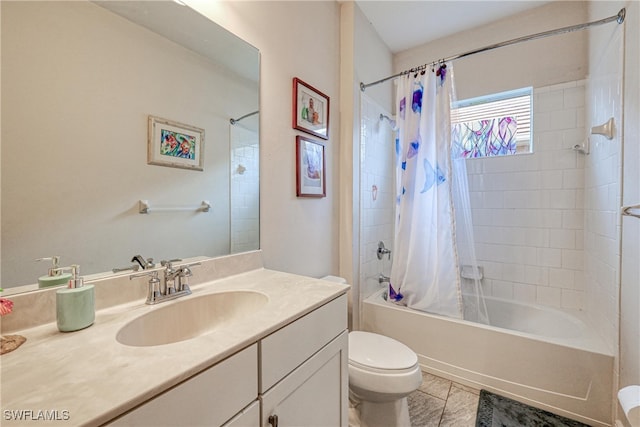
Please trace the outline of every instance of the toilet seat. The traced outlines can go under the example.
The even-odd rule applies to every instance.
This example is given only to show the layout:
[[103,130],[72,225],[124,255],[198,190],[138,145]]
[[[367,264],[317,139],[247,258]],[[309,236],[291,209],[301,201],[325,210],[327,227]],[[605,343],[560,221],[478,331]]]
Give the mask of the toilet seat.
[[414,372],[419,367],[417,363],[411,367],[403,369],[385,369],[375,368],[368,366],[360,364],[351,360],[349,360],[348,364],[349,366],[364,372],[368,372],[373,374],[390,375],[400,375],[409,373],[410,374]]
[[418,362],[417,355],[407,346],[391,338],[381,335],[373,333],[358,331],[349,332],[349,363],[356,366],[361,369],[384,373],[388,371],[393,371],[393,373],[400,373],[403,371],[413,371]]

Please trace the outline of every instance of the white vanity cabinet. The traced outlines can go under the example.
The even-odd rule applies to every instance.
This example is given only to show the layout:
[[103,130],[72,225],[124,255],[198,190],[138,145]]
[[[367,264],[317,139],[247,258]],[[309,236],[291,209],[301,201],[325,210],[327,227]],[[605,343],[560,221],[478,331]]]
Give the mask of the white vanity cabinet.
[[152,399],[111,422],[109,426],[187,426],[262,427],[326,426],[339,427],[348,425],[348,372],[347,298],[344,294],[265,337],[256,343]]
[[261,367],[260,374],[260,398],[262,405],[262,426],[280,427],[303,426],[348,426],[348,420],[348,347],[346,295],[343,295],[262,340],[260,344]]
[[[111,422],[108,426],[218,426],[222,425],[237,414],[237,419],[229,420],[229,426],[259,426],[259,411],[251,410],[253,401],[253,408],[259,407],[256,396],[258,386],[257,343],[241,351],[144,403],[140,406]],[[247,418],[255,416],[253,421]]]

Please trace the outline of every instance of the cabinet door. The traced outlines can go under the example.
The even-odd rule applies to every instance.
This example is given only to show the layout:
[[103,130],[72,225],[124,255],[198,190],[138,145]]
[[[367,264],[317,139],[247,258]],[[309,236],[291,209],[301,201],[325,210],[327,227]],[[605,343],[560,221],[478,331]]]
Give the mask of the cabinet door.
[[257,398],[257,343],[249,347],[137,407],[109,424],[111,426],[219,426],[226,422]]
[[256,401],[228,422],[221,427],[260,427],[260,406],[259,401]]
[[332,426],[339,427],[348,425],[348,357],[347,353],[348,343],[348,335],[346,330],[282,380],[261,397],[262,403],[262,426],[267,427],[273,426],[284,427],[300,426],[311,427],[316,426],[321,427]]

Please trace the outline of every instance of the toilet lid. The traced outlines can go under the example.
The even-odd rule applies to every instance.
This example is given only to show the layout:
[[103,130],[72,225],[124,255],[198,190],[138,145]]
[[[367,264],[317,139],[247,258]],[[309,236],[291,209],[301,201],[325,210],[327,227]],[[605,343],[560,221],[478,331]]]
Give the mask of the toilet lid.
[[418,361],[417,356],[409,347],[391,338],[381,335],[373,333],[358,331],[349,332],[349,361],[364,366],[379,369],[398,370],[411,368],[416,365]]

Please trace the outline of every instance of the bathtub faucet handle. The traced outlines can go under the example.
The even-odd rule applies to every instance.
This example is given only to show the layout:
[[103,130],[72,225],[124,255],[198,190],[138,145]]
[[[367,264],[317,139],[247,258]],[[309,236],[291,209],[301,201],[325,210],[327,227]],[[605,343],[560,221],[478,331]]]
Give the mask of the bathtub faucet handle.
[[387,249],[384,244],[383,241],[379,241],[377,251],[377,257],[379,260],[383,260],[382,259],[385,254],[387,255],[389,260],[390,260],[390,258],[391,250]]

